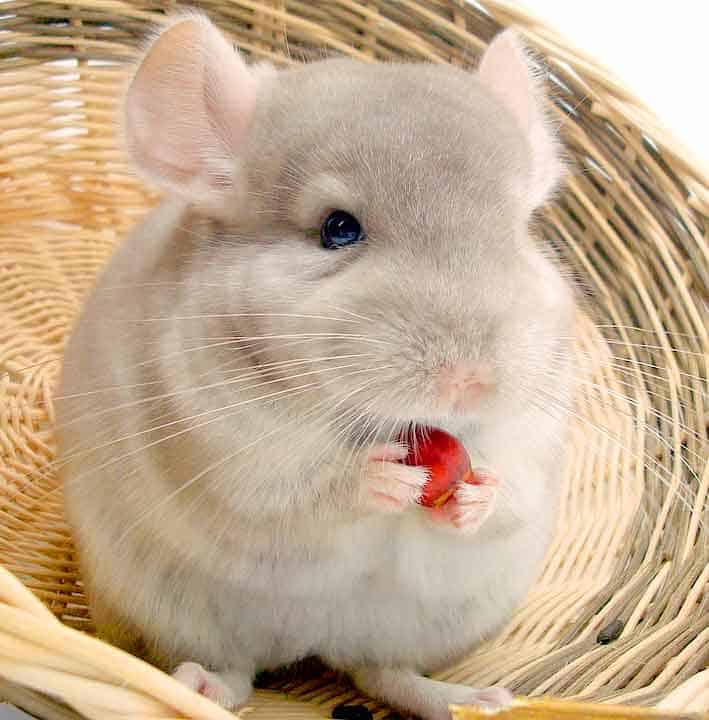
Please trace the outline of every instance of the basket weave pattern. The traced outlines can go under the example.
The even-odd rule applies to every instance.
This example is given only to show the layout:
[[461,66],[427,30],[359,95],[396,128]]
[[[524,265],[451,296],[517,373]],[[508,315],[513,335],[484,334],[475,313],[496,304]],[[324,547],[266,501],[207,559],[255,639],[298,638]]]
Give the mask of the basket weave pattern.
[[[507,685],[518,692],[669,706],[681,710],[709,708],[709,572],[707,338],[709,192],[705,175],[631,94],[604,71],[536,21],[501,3],[469,4],[452,0],[271,0],[213,0],[197,3],[250,57],[284,64],[341,53],[367,60],[420,59],[471,66],[500,27],[513,24],[546,61],[553,111],[568,153],[571,173],[564,193],[539,218],[538,231],[568,262],[588,300],[579,316],[578,368],[581,379],[560,526],[544,572],[526,603],[500,635],[439,677],[460,682]],[[55,476],[52,397],[65,337],[91,284],[118,241],[157,199],[128,172],[112,126],[127,62],[134,60],[145,32],[176,6],[170,1],[81,0],[52,2],[4,2],[0,9],[0,562],[45,604],[31,601],[11,576],[0,575],[0,675],[39,688],[65,688],[64,698],[88,716],[225,717],[224,713],[179,688],[162,674],[69,629],[92,630]],[[320,717],[327,708],[356,694],[327,672],[311,678],[273,678],[270,685],[290,698],[261,691],[254,701],[256,716]],[[618,618],[625,623],[619,638],[606,646],[597,642],[597,632]]]

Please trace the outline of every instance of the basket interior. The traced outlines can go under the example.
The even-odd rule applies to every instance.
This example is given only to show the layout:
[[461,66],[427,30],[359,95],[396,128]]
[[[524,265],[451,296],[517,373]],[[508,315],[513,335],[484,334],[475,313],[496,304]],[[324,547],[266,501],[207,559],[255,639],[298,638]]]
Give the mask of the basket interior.
[[[420,59],[471,66],[501,25],[515,23],[544,57],[555,112],[568,153],[571,173],[564,193],[539,217],[538,234],[557,251],[576,276],[583,301],[577,355],[580,382],[560,524],[544,572],[527,601],[503,632],[439,677],[460,682],[507,685],[517,692],[652,704],[705,667],[709,658],[707,467],[707,192],[705,179],[668,143],[643,109],[591,62],[573,53],[544,28],[496,3],[315,1],[231,2],[198,2],[250,57],[288,63],[340,52],[367,60]],[[0,10],[0,366],[0,561],[30,587],[64,623],[91,632],[92,628],[67,527],[62,520],[62,493],[55,477],[52,397],[65,337],[95,277],[116,244],[158,198],[130,175],[112,129],[115,106],[125,79],[125,64],[133,59],[145,32],[172,7],[172,2],[11,3]],[[330,673],[310,670],[266,678],[266,685],[325,708],[355,693]],[[619,618],[625,623],[621,636],[612,644],[598,644],[598,631]]]

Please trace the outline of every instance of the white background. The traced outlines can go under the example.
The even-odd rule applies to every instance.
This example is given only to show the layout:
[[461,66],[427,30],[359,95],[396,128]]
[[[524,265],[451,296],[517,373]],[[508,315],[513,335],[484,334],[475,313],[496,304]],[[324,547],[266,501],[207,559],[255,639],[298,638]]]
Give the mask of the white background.
[[587,52],[619,78],[659,119],[705,168],[709,166],[709,0],[674,0],[662,2],[655,0],[524,0],[520,5],[555,29],[573,45]]

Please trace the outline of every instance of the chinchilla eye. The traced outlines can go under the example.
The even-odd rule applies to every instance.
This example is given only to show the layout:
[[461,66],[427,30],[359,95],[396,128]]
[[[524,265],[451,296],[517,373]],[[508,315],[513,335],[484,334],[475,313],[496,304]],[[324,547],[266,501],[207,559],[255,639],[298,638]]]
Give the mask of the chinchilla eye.
[[358,220],[350,214],[341,210],[335,210],[327,216],[321,227],[320,232],[321,242],[324,248],[329,249],[335,249],[355,243],[363,239],[364,233]]

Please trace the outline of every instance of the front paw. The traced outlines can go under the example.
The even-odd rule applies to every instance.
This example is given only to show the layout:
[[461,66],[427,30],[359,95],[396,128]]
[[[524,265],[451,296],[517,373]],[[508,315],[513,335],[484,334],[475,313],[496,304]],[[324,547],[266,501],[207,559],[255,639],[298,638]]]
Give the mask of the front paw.
[[419,503],[421,499],[424,486],[428,479],[428,473],[425,467],[404,465],[400,462],[408,454],[408,449],[405,445],[395,444],[381,444],[373,447],[368,454],[365,470],[365,490],[367,507],[378,512],[391,513],[400,512]]
[[442,507],[430,509],[431,519],[438,524],[445,526],[466,535],[473,535],[491,515],[495,507],[499,483],[495,475],[489,470],[481,468],[475,468],[465,482],[458,483],[451,498]]

